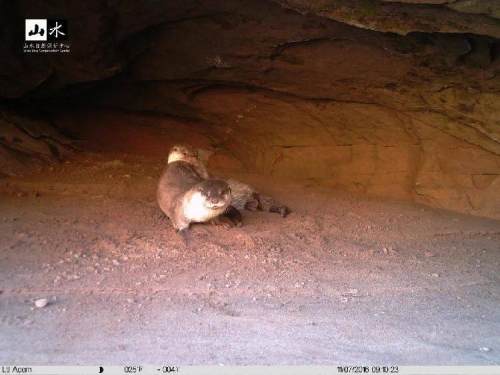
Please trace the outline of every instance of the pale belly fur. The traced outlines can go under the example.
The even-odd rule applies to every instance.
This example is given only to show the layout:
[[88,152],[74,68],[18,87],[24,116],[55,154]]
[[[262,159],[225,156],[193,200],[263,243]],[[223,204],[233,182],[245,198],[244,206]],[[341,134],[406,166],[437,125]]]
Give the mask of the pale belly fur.
[[184,215],[190,222],[205,222],[210,220],[218,216],[226,211],[227,205],[222,206],[219,208],[215,208],[211,209],[206,207],[204,204],[205,199],[198,193],[194,193],[189,199],[185,199],[183,207]]

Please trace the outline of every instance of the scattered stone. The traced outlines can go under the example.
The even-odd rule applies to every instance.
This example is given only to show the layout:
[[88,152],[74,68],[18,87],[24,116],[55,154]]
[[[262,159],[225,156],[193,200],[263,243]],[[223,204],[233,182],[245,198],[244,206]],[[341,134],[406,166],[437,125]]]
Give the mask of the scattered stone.
[[424,254],[425,257],[434,257],[435,255],[435,254],[429,251],[425,251]]
[[487,347],[481,347],[480,346],[479,351],[484,352],[490,352],[491,350],[491,348]]
[[117,159],[115,160],[114,160],[102,163],[102,167],[107,168],[116,168],[125,166],[125,163],[122,161]]
[[34,302],[36,307],[38,308],[42,308],[47,306],[48,304],[48,300],[45,298],[41,298],[43,299],[38,299]]
[[127,302],[131,304],[135,303],[135,300],[132,298],[127,298]]
[[115,259],[112,260],[113,265],[118,266],[121,264]]
[[432,273],[431,275],[432,277],[436,277],[437,278],[441,276],[437,273]]

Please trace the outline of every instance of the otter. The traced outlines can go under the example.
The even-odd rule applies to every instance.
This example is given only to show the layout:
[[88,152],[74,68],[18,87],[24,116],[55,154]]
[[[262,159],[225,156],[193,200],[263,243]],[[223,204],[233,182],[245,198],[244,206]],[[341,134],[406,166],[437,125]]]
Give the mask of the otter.
[[[256,191],[252,186],[233,179],[227,179],[226,181],[230,187],[232,196],[231,206],[238,210],[246,209],[252,211],[260,210],[275,213],[279,213],[282,217],[286,217],[290,212],[288,207],[278,202],[271,197],[262,194]],[[197,151],[186,145],[176,145],[172,150],[172,152],[169,156],[169,161],[182,160],[188,160],[199,175],[206,179],[209,179],[209,174],[205,166],[201,160]]]
[[194,169],[198,175],[204,179],[210,178],[208,172],[202,162],[201,162],[197,151],[189,147],[181,145],[174,145],[171,149],[168,156],[167,164],[169,164],[178,161],[183,161],[189,163]]
[[[206,222],[211,221],[217,224],[228,224],[229,219],[225,221],[221,219],[221,215],[227,212],[231,203],[231,191],[229,186],[225,181],[214,179],[204,179],[191,162],[191,154],[186,154],[184,158],[179,157],[179,150],[174,147],[169,156],[169,161],[159,180],[157,191],[157,201],[160,208],[171,221],[174,228],[187,242],[186,231],[192,222]],[[233,209],[228,211],[238,219]]]

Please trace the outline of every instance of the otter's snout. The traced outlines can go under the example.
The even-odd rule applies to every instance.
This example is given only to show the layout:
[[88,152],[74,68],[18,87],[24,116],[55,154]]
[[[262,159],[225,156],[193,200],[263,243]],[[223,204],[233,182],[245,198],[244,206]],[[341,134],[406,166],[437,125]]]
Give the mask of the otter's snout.
[[205,199],[205,205],[209,208],[220,208],[226,206],[230,203],[231,199],[231,192],[229,187],[227,183],[223,181],[219,180],[206,180],[200,187],[200,191]]
[[219,208],[223,206],[228,204],[230,201],[231,197],[229,192],[225,193],[221,193],[214,195],[210,195],[206,197],[206,202],[207,206],[214,208]]

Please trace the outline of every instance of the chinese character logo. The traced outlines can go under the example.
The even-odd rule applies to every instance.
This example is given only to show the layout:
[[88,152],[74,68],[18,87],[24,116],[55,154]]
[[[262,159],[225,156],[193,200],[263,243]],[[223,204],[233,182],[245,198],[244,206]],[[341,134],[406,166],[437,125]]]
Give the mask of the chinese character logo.
[[47,41],[47,19],[25,19],[25,41]]
[[49,29],[49,35],[53,36],[57,39],[59,35],[63,36],[67,35],[64,32],[60,31],[62,24],[59,24],[56,20],[56,22],[55,26]]
[[25,41],[62,41],[68,39],[68,28],[67,21],[59,19],[58,20],[46,19],[25,19]]
[[60,20],[49,20],[51,19],[47,20],[48,36],[48,41],[59,41],[66,40],[68,37],[68,29],[67,22],[68,21],[59,19]]

